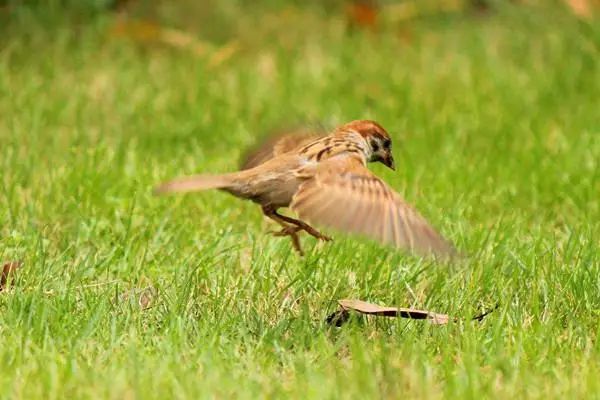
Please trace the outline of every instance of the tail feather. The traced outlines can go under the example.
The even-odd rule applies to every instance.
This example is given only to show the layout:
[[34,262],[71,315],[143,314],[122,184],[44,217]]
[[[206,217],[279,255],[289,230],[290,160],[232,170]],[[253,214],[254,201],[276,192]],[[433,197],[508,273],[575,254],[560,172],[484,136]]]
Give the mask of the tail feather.
[[196,175],[165,182],[154,189],[154,194],[157,195],[176,192],[181,193],[200,191],[211,189],[226,189],[231,185],[232,181],[229,175]]

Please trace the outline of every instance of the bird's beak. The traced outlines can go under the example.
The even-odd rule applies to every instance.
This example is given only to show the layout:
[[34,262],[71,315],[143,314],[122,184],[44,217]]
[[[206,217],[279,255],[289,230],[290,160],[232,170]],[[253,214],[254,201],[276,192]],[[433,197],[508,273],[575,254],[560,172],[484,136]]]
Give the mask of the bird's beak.
[[393,157],[391,153],[390,153],[383,159],[382,163],[389,168],[393,170],[395,170],[395,162]]

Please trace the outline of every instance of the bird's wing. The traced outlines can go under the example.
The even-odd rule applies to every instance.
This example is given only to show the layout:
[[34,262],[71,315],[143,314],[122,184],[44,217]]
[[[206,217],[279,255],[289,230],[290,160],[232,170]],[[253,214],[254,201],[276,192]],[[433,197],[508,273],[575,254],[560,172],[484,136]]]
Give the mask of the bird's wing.
[[364,235],[383,243],[415,252],[422,255],[431,254],[438,256],[449,256],[455,253],[453,246],[440,235],[416,210],[403,200],[401,196],[368,170],[360,161],[351,157],[337,157],[320,163],[313,177],[302,184],[294,197],[290,206],[302,219],[343,231]]
[[244,156],[241,165],[242,170],[253,168],[275,157],[306,145],[326,135],[319,130],[296,129],[281,131],[273,134]]

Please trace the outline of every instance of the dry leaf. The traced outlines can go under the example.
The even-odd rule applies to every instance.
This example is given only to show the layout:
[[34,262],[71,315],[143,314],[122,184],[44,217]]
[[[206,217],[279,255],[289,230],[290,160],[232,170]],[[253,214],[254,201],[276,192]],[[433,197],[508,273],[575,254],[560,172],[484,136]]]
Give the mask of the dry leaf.
[[146,310],[152,306],[156,297],[157,293],[156,289],[153,287],[149,287],[145,289],[139,294],[138,300],[138,304],[142,310]]
[[12,261],[3,263],[2,269],[0,275],[0,292],[4,290],[8,282],[10,276],[14,274],[16,270],[22,268],[23,263],[19,261]]
[[[349,299],[338,300],[340,306],[340,310],[328,316],[326,322],[331,325],[340,326],[344,324],[349,319],[349,311],[355,311],[367,315],[391,317],[399,317],[403,318],[427,320],[431,323],[437,325],[445,325],[450,321],[450,317],[445,314],[440,314],[428,311],[407,308],[389,307],[385,307],[359,300]],[[496,305],[494,308],[470,319],[480,321],[490,313],[497,309],[500,305]],[[457,318],[453,318],[452,321],[457,321]]]
[[158,293],[155,287],[150,286],[143,289],[132,289],[121,294],[119,299],[123,302],[128,302],[133,306],[137,305],[142,310],[146,310],[154,306],[155,301]]
[[448,315],[435,313],[427,311],[407,308],[385,307],[359,300],[344,299],[337,302],[343,310],[352,310],[369,315],[406,318],[413,319],[425,319],[430,321],[431,323],[439,325],[447,324],[449,320]]

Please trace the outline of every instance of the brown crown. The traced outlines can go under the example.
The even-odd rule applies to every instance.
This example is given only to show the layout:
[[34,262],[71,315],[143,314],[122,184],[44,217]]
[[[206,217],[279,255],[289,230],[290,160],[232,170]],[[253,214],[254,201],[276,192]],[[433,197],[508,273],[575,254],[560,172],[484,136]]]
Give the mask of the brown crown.
[[389,138],[390,136],[382,126],[376,122],[371,120],[356,120],[348,123],[340,127],[341,130],[347,131],[351,130],[358,133],[365,138],[374,136],[383,139]]

